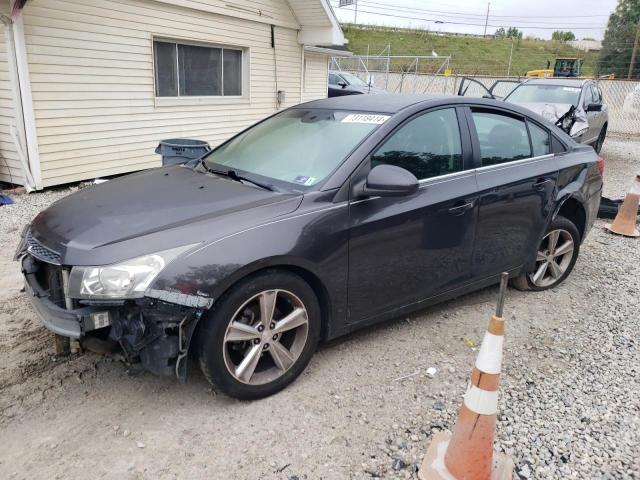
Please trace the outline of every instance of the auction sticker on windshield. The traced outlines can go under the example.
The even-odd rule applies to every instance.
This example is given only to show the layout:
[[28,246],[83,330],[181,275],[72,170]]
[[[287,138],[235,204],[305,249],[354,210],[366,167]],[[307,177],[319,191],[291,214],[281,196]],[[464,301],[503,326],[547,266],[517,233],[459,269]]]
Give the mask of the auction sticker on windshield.
[[384,123],[384,122],[391,117],[387,115],[367,114],[350,114],[340,121],[343,123],[354,123],[377,124],[379,125]]
[[294,182],[302,185],[309,186],[314,184],[316,179],[314,177],[304,176],[300,175],[295,177]]

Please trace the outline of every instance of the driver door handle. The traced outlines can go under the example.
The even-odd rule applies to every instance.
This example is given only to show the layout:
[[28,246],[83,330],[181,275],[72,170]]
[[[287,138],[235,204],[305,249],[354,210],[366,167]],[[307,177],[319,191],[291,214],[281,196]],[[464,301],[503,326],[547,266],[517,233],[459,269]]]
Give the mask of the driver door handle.
[[448,209],[448,212],[453,215],[459,216],[464,214],[467,211],[473,208],[474,206],[474,202],[469,202],[462,205],[456,206]]

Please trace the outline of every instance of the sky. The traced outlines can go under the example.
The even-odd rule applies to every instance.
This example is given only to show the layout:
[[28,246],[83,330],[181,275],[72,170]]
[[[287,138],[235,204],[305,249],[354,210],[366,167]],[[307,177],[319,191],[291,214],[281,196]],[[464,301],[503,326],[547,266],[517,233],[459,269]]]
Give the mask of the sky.
[[[489,10],[487,33],[493,33],[500,27],[515,26],[523,31],[525,37],[531,35],[536,37],[548,39],[554,30],[572,30],[577,38],[593,38],[599,40],[603,38],[609,15],[616,7],[618,0],[491,0]],[[487,10],[487,2],[482,0],[442,0],[435,1],[414,0],[353,0],[358,2],[357,23],[414,28],[423,28],[435,31],[483,34]],[[355,14],[354,6],[338,7],[339,0],[330,0],[338,17],[341,22],[353,22]]]

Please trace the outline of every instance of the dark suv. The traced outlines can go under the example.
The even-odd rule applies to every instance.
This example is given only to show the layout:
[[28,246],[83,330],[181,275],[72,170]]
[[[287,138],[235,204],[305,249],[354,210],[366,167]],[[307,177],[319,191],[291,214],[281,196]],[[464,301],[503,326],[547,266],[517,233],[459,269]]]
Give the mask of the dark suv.
[[225,393],[240,398],[259,398],[279,391],[301,374],[319,342],[496,283],[505,270],[519,289],[542,290],[556,286],[572,272],[581,244],[596,218],[602,186],[602,165],[592,148],[581,145],[531,111],[506,102],[451,97],[382,95],[319,100],[282,111],[237,135],[202,158],[185,165],[148,170],[78,191],[40,212],[26,230],[16,256],[22,264],[28,296],[45,325],[59,335],[119,348],[132,366],[185,380],[188,353],[198,359],[205,376]]
[[367,83],[352,73],[340,71],[330,71],[328,79],[328,96],[333,97],[350,95],[369,94],[380,94],[387,93],[385,90],[375,87]]

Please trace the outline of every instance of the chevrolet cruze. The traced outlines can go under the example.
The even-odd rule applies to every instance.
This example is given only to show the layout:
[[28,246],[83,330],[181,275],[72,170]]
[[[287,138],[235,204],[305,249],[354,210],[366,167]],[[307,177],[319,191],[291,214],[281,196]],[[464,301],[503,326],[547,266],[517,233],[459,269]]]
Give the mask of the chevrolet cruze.
[[25,230],[16,257],[21,262],[28,296],[44,324],[57,335],[119,351],[132,368],[186,379],[188,355],[197,359],[206,378],[227,395],[246,399],[260,398],[281,390],[303,371],[320,342],[498,282],[502,271],[509,273],[516,288],[540,291],[557,286],[570,274],[599,207],[603,164],[592,148],[581,145],[537,115],[513,104],[492,100],[437,96],[362,95],[319,100],[284,110],[238,134],[203,157],[187,164],[143,171],[76,192],[40,213]]

